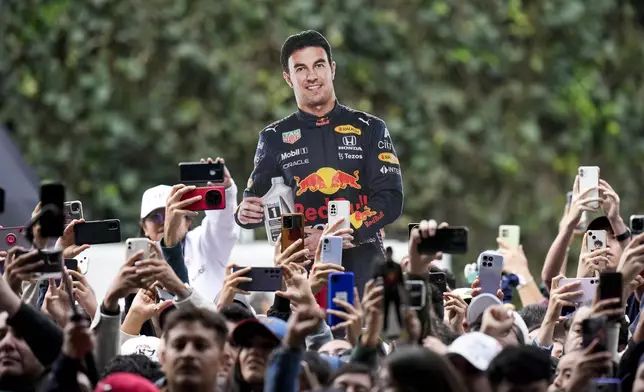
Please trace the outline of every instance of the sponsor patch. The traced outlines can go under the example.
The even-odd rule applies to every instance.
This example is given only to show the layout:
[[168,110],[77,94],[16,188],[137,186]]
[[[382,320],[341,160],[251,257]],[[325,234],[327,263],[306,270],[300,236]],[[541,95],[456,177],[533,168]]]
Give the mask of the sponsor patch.
[[335,132],[343,134],[352,134],[361,135],[361,130],[351,125],[341,125],[334,128]]
[[385,175],[390,174],[394,174],[401,175],[401,171],[399,167],[391,167],[385,166],[383,165],[380,170],[381,173]]
[[357,154],[345,153],[340,152],[339,154],[338,152],[338,158],[341,160],[347,159],[348,160],[359,160],[363,159],[363,156],[361,154]]
[[381,153],[377,156],[380,161],[387,162],[389,163],[398,165],[399,161],[397,157],[392,153]]
[[389,150],[393,150],[393,143],[385,138],[385,140],[378,141],[378,148],[382,150],[384,149]]
[[303,147],[297,149],[282,153],[281,156],[281,160],[283,161],[287,159],[302,155],[308,154],[308,147]]
[[307,164],[309,164],[309,159],[299,159],[301,160],[297,160],[285,163],[282,167],[285,170],[289,168]]
[[316,126],[323,126],[329,124],[329,118],[327,117],[322,117],[316,120]]
[[282,138],[284,143],[293,144],[297,142],[297,141],[301,139],[301,133],[300,129],[296,129],[291,131],[282,133]]

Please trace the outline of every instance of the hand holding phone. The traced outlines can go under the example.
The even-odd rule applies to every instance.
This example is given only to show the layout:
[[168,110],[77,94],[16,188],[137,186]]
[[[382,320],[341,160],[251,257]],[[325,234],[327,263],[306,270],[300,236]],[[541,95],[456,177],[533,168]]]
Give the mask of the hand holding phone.
[[328,325],[332,328],[345,320],[332,313],[338,312],[342,312],[345,310],[340,306],[338,305],[332,300],[337,299],[346,302],[352,305],[354,304],[354,295],[355,277],[352,272],[346,272],[342,273],[331,273],[329,276],[328,295],[327,302],[328,310],[333,310],[328,317]]
[[[421,242],[417,245],[417,249],[420,254],[435,254],[439,252],[442,252],[450,254],[462,254],[467,252],[468,240],[468,229],[465,227],[445,227],[436,229],[434,236],[421,236]],[[410,223],[408,227],[410,239],[412,235],[412,231],[416,228],[420,229],[421,223]]]
[[501,277],[504,261],[504,256],[495,251],[485,251],[479,255],[478,261],[479,269],[479,286],[481,289],[481,293],[487,293],[496,296],[497,291],[500,287]]
[[[599,189],[598,191],[599,184],[600,168],[596,166],[582,166],[578,168],[578,177],[579,195],[585,195],[584,198],[595,199],[599,198]],[[587,204],[591,209],[599,209],[599,202],[595,201]]]
[[121,243],[121,238],[120,221],[117,219],[109,219],[111,220],[97,221],[87,221],[83,223],[74,224],[73,230],[74,228],[75,243],[81,245],[92,245],[112,243]]
[[606,249],[607,245],[607,232],[604,230],[588,230],[586,235],[586,239],[587,251],[589,253],[597,250]]
[[[304,218],[303,214],[290,214],[284,213],[281,217],[281,250],[283,252],[294,243],[301,239],[300,244],[293,252],[294,253],[304,250]],[[295,261],[298,262],[302,262],[306,261],[306,258],[302,257]]]
[[188,205],[184,206],[184,210],[195,211],[220,210],[225,209],[226,205],[225,190],[222,186],[211,186],[209,187],[197,188],[187,192],[181,197],[180,201],[185,201],[194,198],[200,197],[200,199]]
[[500,225],[499,228],[499,237],[508,247],[517,249],[520,245],[520,226],[514,225]]
[[339,226],[337,229],[350,229],[350,202],[347,200],[333,200],[328,202],[328,226],[331,227],[336,222],[341,219],[344,218],[343,222]]
[[[252,267],[249,272],[243,275],[245,277],[251,278],[251,281],[247,282],[242,282],[237,285],[237,288],[244,291],[253,292],[275,292],[282,289],[282,280],[283,272],[281,268],[261,267]],[[236,266],[231,270],[234,272],[238,271],[247,267]]]

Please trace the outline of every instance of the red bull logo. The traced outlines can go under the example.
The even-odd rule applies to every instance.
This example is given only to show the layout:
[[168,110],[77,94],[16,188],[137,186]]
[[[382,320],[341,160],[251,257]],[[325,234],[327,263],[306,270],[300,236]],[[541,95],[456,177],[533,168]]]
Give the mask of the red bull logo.
[[352,175],[339,170],[327,167],[323,167],[312,173],[302,179],[294,175],[296,183],[296,196],[300,196],[306,192],[320,192],[329,195],[334,194],[340,189],[344,190],[348,188],[362,189],[359,183],[359,170],[354,171]]
[[372,208],[365,206],[362,211],[358,210],[352,213],[350,217],[351,225],[356,229],[360,228],[363,224],[365,222],[370,218],[378,214],[379,213],[370,209]]

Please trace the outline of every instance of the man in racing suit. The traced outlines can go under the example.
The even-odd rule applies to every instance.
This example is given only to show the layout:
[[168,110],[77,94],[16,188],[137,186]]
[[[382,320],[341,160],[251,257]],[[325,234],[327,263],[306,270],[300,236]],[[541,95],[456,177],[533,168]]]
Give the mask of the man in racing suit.
[[242,228],[258,228],[263,223],[263,204],[261,198],[271,188],[271,178],[282,176],[285,183],[294,190],[295,212],[304,214],[307,237],[304,244],[309,250],[309,256],[313,257],[323,226],[328,222],[327,205],[330,200],[349,200],[354,246],[343,250],[343,267],[355,274],[356,284],[360,292],[373,273],[375,260],[384,253],[380,230],[401,215],[403,203],[401,171],[391,138],[384,121],[367,113],[356,111],[337,103],[333,86],[335,67],[328,42],[319,32],[306,31],[288,38],[282,48],[283,75],[289,86],[293,88],[298,106],[297,112],[268,126],[260,132],[253,169],[244,192],[244,198],[234,216]]

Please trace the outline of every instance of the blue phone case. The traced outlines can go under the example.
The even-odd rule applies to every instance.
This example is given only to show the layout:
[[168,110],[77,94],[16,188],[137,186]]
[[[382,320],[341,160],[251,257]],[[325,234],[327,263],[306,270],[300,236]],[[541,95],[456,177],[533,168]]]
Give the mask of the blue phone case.
[[[354,294],[355,278],[353,272],[347,272],[343,273],[330,273],[329,280],[327,302],[327,308],[345,312],[344,308],[340,307],[333,303],[333,298],[339,298],[353,305],[354,303]],[[332,327],[346,320],[344,320],[333,315],[328,315],[328,325]]]

